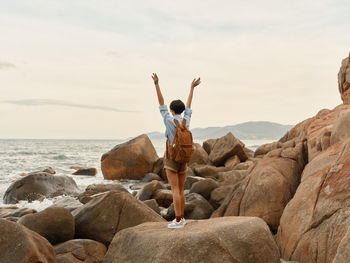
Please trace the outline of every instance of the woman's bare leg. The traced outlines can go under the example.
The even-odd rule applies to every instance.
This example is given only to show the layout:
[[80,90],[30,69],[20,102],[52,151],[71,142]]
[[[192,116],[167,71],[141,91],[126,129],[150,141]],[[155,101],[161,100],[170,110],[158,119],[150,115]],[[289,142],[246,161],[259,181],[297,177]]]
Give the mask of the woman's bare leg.
[[173,202],[174,206],[175,216],[181,216],[181,201],[179,187],[178,174],[172,170],[166,169],[166,173],[169,183],[171,187],[173,198]]
[[186,172],[184,173],[182,173],[178,175],[178,179],[179,183],[178,182],[180,195],[181,201],[181,215],[184,215],[185,198],[184,193],[184,187],[186,176]]

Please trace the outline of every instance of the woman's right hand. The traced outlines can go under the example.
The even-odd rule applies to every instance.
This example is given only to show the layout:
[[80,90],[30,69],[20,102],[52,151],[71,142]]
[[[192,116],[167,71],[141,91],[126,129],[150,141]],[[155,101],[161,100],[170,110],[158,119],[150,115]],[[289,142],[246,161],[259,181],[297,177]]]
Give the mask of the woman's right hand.
[[154,84],[157,85],[159,80],[159,79],[156,73],[153,73],[152,76],[153,81],[154,79]]
[[191,88],[193,88],[199,85],[200,83],[200,76],[198,79],[194,79],[191,84]]

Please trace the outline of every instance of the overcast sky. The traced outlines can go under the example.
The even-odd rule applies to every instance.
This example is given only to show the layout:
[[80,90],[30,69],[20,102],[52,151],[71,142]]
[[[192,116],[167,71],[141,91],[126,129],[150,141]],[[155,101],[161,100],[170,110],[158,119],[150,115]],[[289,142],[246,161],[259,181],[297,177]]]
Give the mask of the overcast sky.
[[145,132],[165,130],[159,110],[151,73],[156,72],[160,79],[160,86],[167,105],[174,99],[181,99],[186,102],[191,82],[194,77],[201,76],[202,82],[195,90],[192,105],[193,110],[191,128],[230,125],[248,121],[270,121],[286,124],[295,124],[315,114],[322,108],[333,108],[341,102],[337,86],[337,75],[341,61],[350,52],[350,2],[337,0],[249,1],[217,0],[183,1],[32,0],[1,0],[0,17],[0,138],[122,138],[138,135]]

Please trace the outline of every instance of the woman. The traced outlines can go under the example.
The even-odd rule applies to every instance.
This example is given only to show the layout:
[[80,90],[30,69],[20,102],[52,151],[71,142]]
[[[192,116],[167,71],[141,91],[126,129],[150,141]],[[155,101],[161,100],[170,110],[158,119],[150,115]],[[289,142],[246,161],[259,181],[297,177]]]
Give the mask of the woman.
[[[174,138],[176,126],[174,119],[178,120],[181,125],[182,119],[186,120],[186,126],[189,130],[189,125],[192,112],[191,105],[194,88],[200,84],[200,78],[192,80],[189,96],[185,107],[184,103],[180,100],[175,100],[170,103],[170,111],[172,115],[170,115],[166,105],[164,105],[164,99],[160,90],[158,77],[154,72],[152,75],[156,89],[159,103],[159,107],[166,129],[165,135],[171,145]],[[172,191],[175,214],[175,218],[168,226],[168,228],[176,228],[183,227],[186,223],[184,217],[184,207],[185,203],[184,190],[184,185],[186,176],[187,164],[178,163],[167,158],[167,155],[165,151],[164,158],[164,167],[166,170],[166,174]],[[182,118],[181,115],[184,110],[184,117]]]

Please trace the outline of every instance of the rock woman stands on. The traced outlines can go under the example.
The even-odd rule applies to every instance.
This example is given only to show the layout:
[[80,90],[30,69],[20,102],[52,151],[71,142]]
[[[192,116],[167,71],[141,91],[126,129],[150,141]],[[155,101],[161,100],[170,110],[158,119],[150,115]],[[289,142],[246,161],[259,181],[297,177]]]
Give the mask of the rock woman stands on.
[[[159,109],[164,121],[166,128],[165,134],[171,146],[173,142],[177,126],[175,122],[176,119],[180,125],[185,118],[186,123],[186,128],[189,129],[190,120],[192,112],[191,105],[194,88],[200,84],[200,78],[192,80],[190,91],[186,105],[180,100],[175,100],[170,103],[170,111],[172,115],[170,115],[166,105],[164,103],[164,99],[160,90],[158,77],[154,72],[152,76],[155,85],[159,103]],[[167,226],[170,228],[176,228],[183,227],[186,223],[184,217],[184,208],[185,204],[184,189],[185,180],[186,176],[187,164],[174,161],[167,157],[167,150],[164,155],[164,166],[169,183],[172,191],[175,214],[175,219]],[[184,111],[184,117],[180,116]]]

